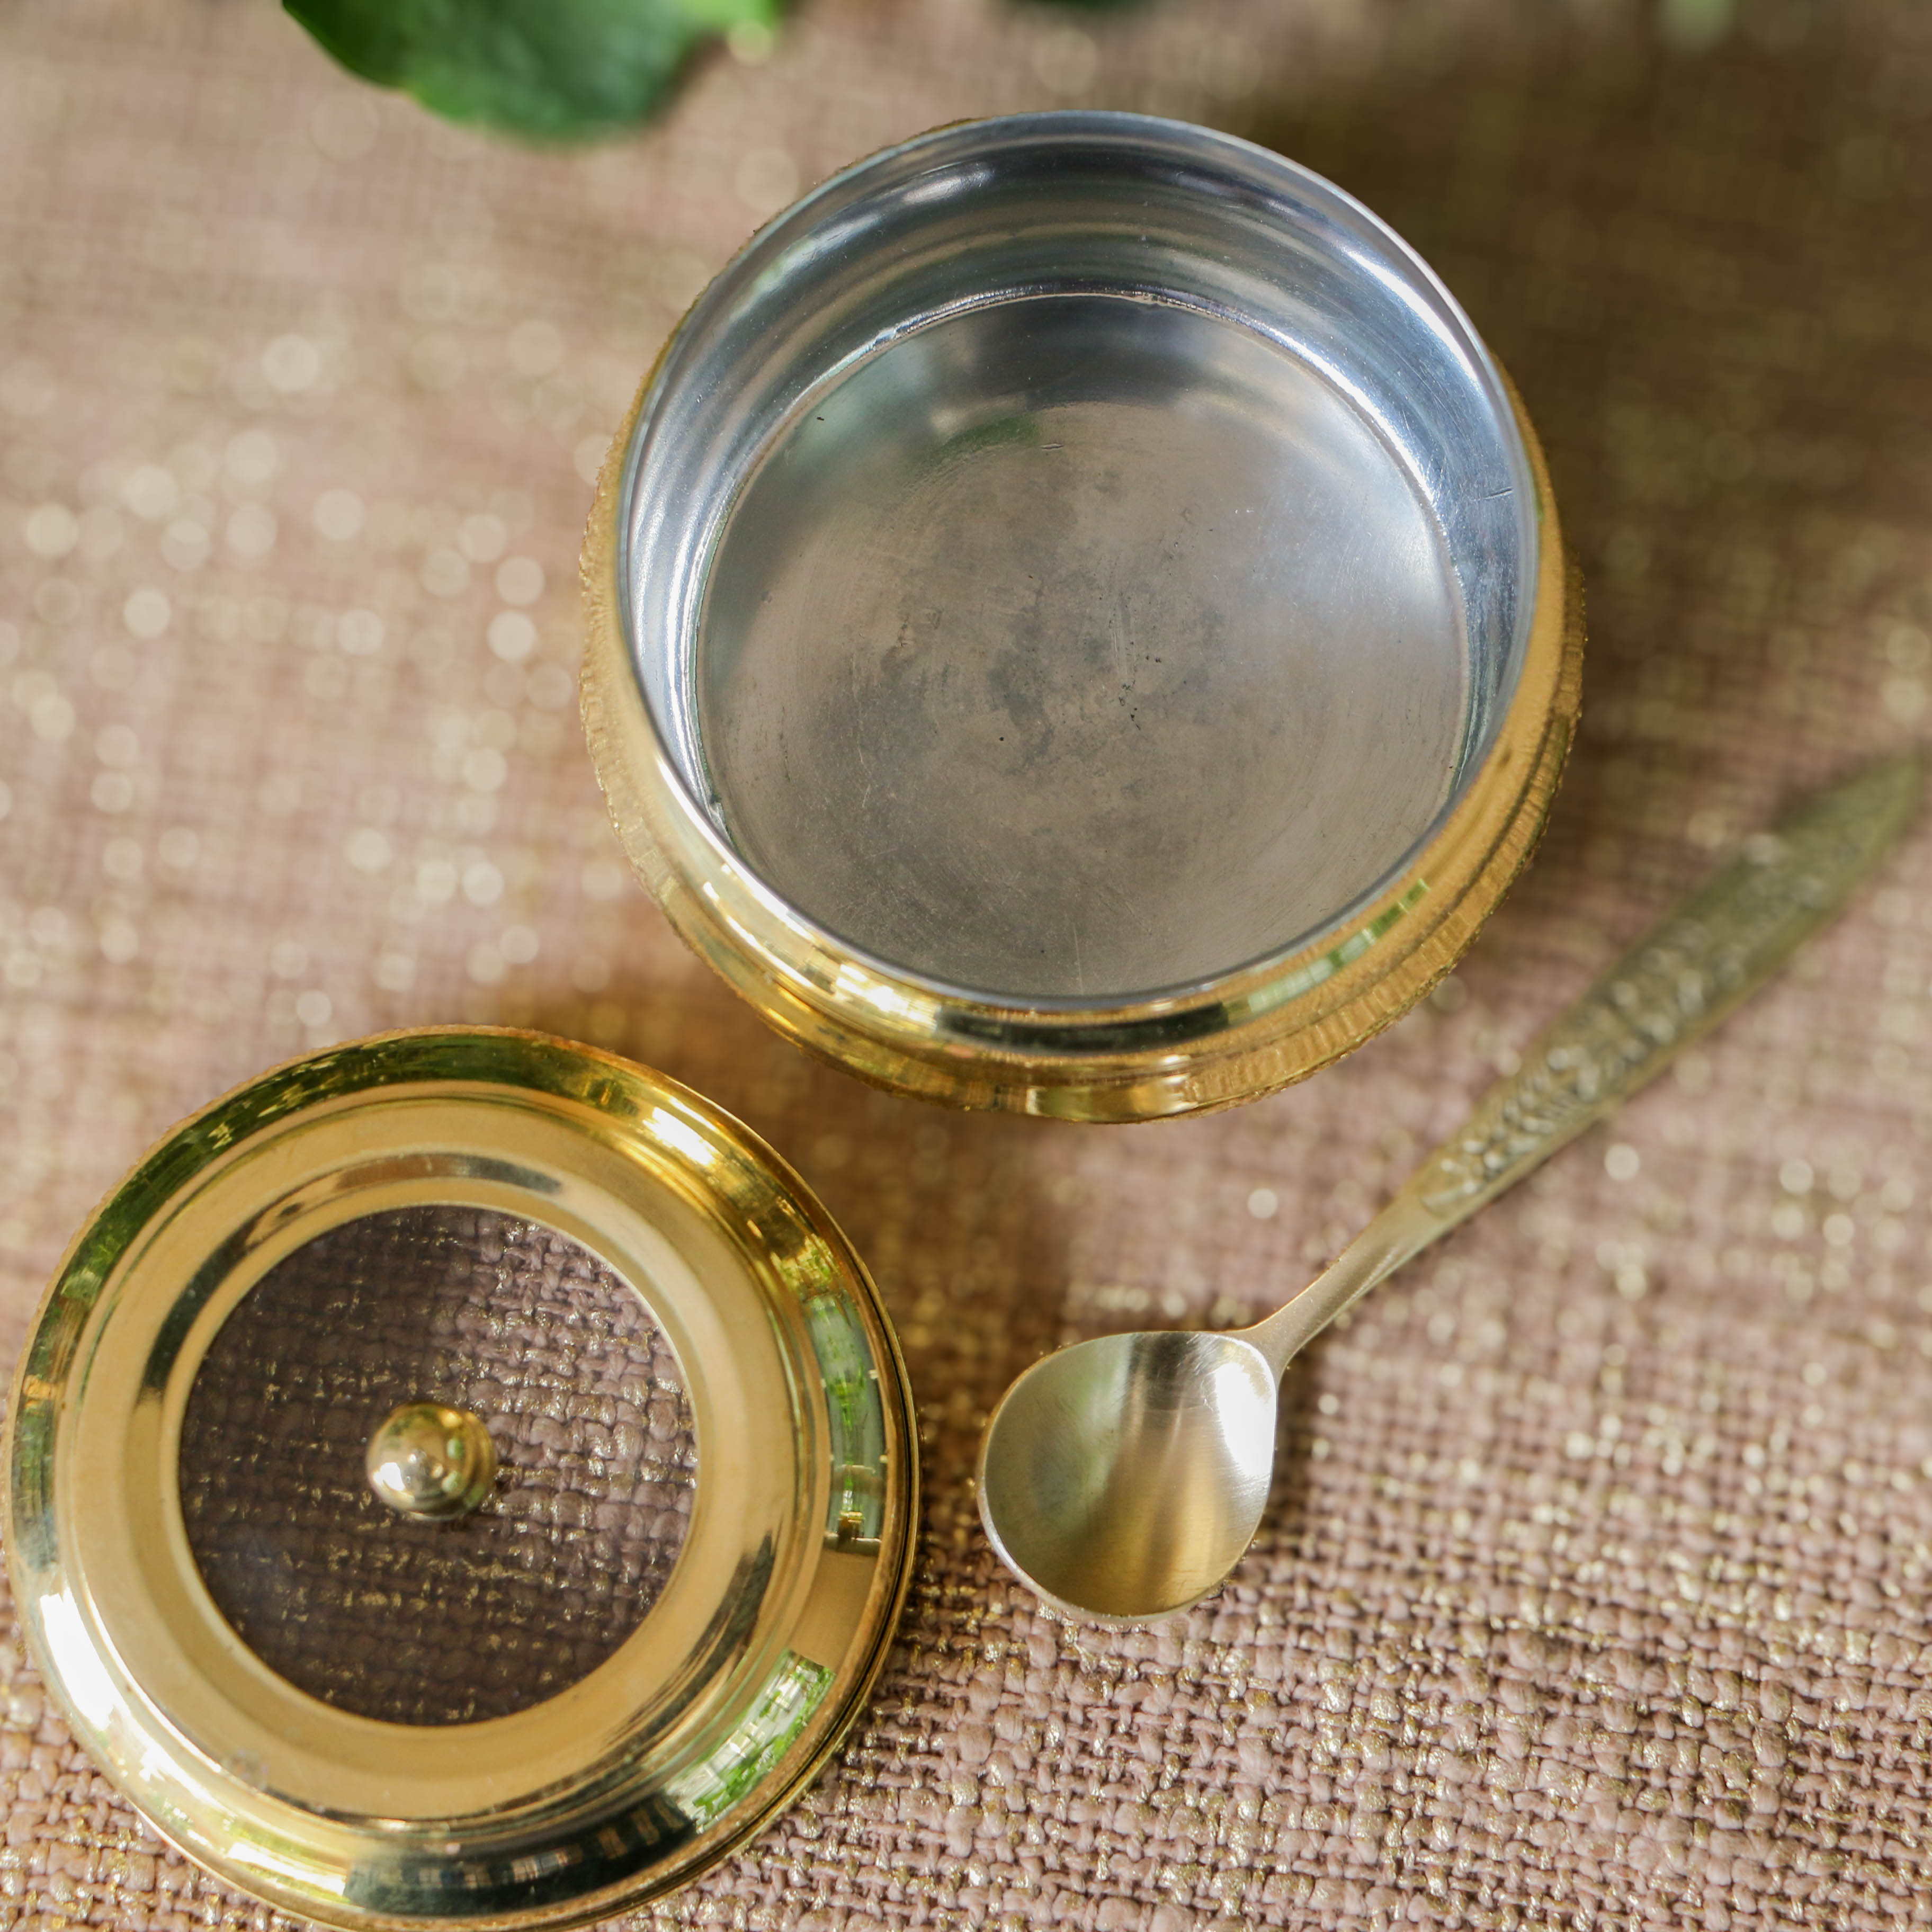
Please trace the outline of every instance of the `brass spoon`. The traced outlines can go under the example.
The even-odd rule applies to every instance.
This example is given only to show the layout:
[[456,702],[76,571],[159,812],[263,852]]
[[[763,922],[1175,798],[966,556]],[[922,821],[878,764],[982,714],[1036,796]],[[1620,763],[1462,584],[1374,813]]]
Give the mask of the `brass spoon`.
[[1042,1358],[1016,1380],[990,1418],[979,1460],[979,1505],[988,1536],[1006,1566],[1050,1604],[1075,1616],[1125,1623],[1157,1619],[1188,1608],[1222,1583],[1253,1539],[1269,1492],[1275,1451],[1277,1383],[1288,1362],[1316,1334],[1396,1268],[1516,1182],[1661,1070],[1681,1049],[1768,980],[1802,940],[1829,920],[1911,820],[1922,789],[1922,761],[1910,755],[1882,763],[1803,804],[1772,834],[1760,835],[1629,951],[1552,1025],[1324,1273],[1266,1320],[1244,1330],[1126,1334],[1087,1341]]

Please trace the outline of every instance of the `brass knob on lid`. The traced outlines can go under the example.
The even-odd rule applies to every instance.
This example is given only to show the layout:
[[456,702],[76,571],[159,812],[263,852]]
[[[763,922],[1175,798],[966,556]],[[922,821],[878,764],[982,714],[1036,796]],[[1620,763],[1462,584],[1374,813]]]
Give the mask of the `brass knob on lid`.
[[498,1462],[493,1441],[482,1420],[468,1412],[428,1401],[405,1403],[392,1412],[371,1436],[364,1457],[369,1486],[380,1500],[400,1514],[430,1520],[446,1520],[472,1512],[489,1495]]

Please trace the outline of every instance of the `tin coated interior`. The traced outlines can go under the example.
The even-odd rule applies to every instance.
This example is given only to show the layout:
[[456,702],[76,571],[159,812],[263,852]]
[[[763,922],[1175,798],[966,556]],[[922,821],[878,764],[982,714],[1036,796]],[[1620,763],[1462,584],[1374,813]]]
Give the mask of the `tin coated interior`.
[[781,1029],[868,1078],[953,1102],[1118,1120],[1226,1103],[1299,1078],[1388,1023],[1453,962],[1528,853],[1554,787],[1575,714],[1580,632],[1540,451],[1508,386],[1450,296],[1406,244],[1344,194],[1282,158],[1202,129],[1126,115],[1067,112],[972,124],[930,134],[838,176],[766,229],[700,298],[669,344],[607,467],[586,542],[586,728],[620,836],[682,932]]
[[[80,1236],[44,1302],[14,1387],[5,1466],[8,1558],[28,1636],[81,1742],[160,1833],[224,1880],[283,1909],[340,1928],[574,1924],[652,1898],[723,1855],[786,1804],[837,1744],[878,1670],[908,1578],[916,1472],[909,1399],[893,1337],[859,1262],[801,1184],[740,1125],[670,1081],[592,1050],[530,1034],[466,1029],[393,1035],[297,1061],[214,1104],[151,1154]],[[220,1617],[196,1566],[184,1528],[176,1472],[183,1415],[197,1366],[225,1318],[285,1256],[359,1216],[453,1202],[538,1222],[578,1243],[640,1292],[678,1358],[691,1406],[700,1474],[683,1548],[644,1623],[599,1666],[545,1702],[480,1723],[382,1722],[305,1694],[268,1669]]]

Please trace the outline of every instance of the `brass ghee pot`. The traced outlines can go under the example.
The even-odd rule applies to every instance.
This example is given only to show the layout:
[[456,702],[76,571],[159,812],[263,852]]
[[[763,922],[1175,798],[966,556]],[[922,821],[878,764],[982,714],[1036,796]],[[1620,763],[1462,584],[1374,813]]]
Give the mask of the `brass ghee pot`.
[[1426,266],[1358,203],[1282,158],[1208,130],[1127,115],[1068,112],[966,124],[923,136],[834,177],[764,230],[697,302],[652,371],[604,465],[584,546],[586,732],[624,849],[683,938],[784,1035],[871,1082],[938,1101],[1092,1120],[1134,1120],[1232,1104],[1308,1076],[1397,1018],[1456,961],[1530,854],[1550,806],[1579,709],[1582,610],[1538,440],[1512,388]]

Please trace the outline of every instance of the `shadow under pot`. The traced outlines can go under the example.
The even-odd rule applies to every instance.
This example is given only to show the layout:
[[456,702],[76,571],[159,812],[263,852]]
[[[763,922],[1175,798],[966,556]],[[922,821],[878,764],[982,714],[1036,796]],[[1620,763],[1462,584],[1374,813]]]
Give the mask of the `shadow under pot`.
[[1581,625],[1540,451],[1515,394],[1448,291],[1401,239],[1340,190],[1276,154],[1196,127],[1124,114],[1068,112],[982,122],[932,133],[837,175],[766,227],[700,297],[670,340],[607,462],[586,538],[586,730],[626,850],[685,938],[785,1035],[871,1081],[937,1100],[1102,1121],[1226,1106],[1306,1076],[1399,1016],[1455,962],[1532,850],[1556,787],[1578,707]]

